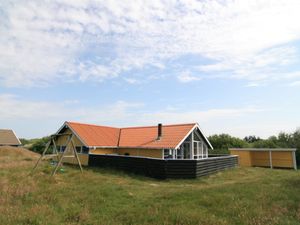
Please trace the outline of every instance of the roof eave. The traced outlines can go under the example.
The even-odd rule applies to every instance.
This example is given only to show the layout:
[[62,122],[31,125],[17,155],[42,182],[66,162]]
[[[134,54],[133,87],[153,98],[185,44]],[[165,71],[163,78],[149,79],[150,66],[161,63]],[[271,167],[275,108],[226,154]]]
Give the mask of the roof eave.
[[173,149],[172,147],[168,146],[166,147],[165,145],[164,147],[160,146],[153,147],[137,146],[124,146],[120,147],[117,148],[121,149]]

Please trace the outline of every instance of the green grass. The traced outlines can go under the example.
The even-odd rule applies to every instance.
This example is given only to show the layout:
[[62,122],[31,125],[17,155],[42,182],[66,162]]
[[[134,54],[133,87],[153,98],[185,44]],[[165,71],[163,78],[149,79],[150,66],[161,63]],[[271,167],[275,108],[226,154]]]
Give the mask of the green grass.
[[1,166],[0,160],[0,224],[104,224],[193,224],[226,224],[230,225],[239,224],[260,224],[264,225],[271,224],[300,224],[300,173],[292,170],[273,170],[261,168],[240,168],[228,170],[211,176],[194,180],[170,180],[162,181],[105,169],[94,170],[86,168],[81,175],[78,168],[65,166],[65,171],[57,174],[54,178],[49,177],[52,167],[46,162],[40,167],[34,175],[28,175],[34,162],[24,157],[14,162],[9,166]]

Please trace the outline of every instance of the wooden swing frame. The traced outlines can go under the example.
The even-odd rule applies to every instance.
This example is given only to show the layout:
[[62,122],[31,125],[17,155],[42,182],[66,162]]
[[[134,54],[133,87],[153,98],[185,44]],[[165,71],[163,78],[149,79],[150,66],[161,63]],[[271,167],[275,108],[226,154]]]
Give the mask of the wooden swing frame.
[[[83,171],[79,157],[77,152],[75,146],[73,139],[74,134],[53,134],[55,135],[51,135],[49,142],[46,145],[44,150],[42,154],[33,168],[32,172],[34,172],[38,166],[42,159],[53,157],[57,157],[58,161],[56,166],[51,175],[52,176],[54,176],[56,173],[59,167],[62,163],[63,158],[73,158],[75,157],[82,173]],[[55,141],[59,136],[68,136],[68,138],[65,146],[66,146],[65,150],[63,152],[60,156],[57,150],[57,147]],[[69,145],[71,149],[71,152],[75,153],[73,154],[75,155],[65,155],[65,154],[67,151]],[[46,154],[50,147],[53,147],[55,153],[53,154]]]

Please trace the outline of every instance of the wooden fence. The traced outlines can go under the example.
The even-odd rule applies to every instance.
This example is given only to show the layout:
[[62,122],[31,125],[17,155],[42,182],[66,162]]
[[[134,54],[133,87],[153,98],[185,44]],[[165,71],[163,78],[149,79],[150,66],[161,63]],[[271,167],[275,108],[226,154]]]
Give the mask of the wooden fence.
[[137,157],[129,156],[111,155],[107,155],[89,154],[89,166],[94,167],[105,167],[118,169],[130,172],[160,179],[175,178],[195,178],[208,175],[228,168],[232,168],[237,166],[238,162],[238,157],[233,155],[219,156],[214,156],[206,159],[192,160],[177,160],[171,159],[167,160],[151,158]]

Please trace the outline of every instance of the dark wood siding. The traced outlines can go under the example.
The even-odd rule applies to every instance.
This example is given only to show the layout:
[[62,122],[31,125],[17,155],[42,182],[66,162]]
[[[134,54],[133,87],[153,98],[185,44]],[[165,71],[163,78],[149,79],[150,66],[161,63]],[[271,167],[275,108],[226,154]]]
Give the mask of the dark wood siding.
[[108,155],[89,154],[89,166],[94,167],[102,167],[113,168],[134,173],[156,178],[165,179],[165,164],[164,160],[151,158],[136,157],[130,156]]
[[149,158],[127,156],[111,155],[99,155],[89,154],[89,166],[94,167],[106,167],[118,169],[138,174],[145,175],[151,177],[162,179],[173,178],[195,178],[208,175],[228,168],[232,168],[238,165],[238,161],[237,156],[217,156],[206,159],[198,160],[168,160]]

